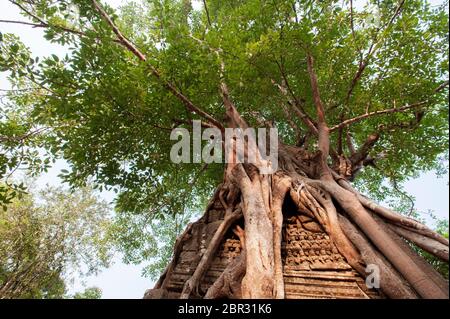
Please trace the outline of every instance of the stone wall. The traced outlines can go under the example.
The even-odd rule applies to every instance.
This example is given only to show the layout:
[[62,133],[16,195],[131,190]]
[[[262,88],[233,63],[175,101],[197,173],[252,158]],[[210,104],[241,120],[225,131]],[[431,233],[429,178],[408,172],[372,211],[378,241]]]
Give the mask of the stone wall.
[[[375,290],[368,290],[363,279],[344,259],[328,236],[312,218],[301,214],[288,207],[283,207],[284,217],[282,251],[284,279],[285,283],[285,296],[289,299],[316,298],[379,298],[383,297]],[[143,298],[178,298],[185,283],[193,273],[202,255],[223,218],[225,212],[219,201],[215,201],[210,207],[206,214],[198,221],[193,224],[189,236],[182,245],[179,257],[173,270],[169,275],[164,291],[160,289],[149,289]],[[225,237],[209,269],[203,278],[199,287],[198,294],[193,293],[192,298],[201,298],[222,272],[230,261],[240,254],[241,248],[239,240],[230,230]],[[243,220],[237,222],[243,226]]]

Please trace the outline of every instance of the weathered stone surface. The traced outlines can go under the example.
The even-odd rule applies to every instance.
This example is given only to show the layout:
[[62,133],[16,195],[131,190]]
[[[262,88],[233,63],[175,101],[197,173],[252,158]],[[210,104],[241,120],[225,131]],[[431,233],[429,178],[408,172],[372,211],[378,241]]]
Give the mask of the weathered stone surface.
[[211,209],[208,213],[208,223],[210,223],[218,220],[223,219],[224,215],[224,211],[222,210]]
[[[283,225],[282,256],[285,287],[285,297],[289,299],[320,298],[381,298],[380,294],[375,290],[371,290],[367,288],[362,277],[350,266],[321,227],[310,217],[296,213],[292,215],[287,213]],[[182,290],[185,282],[190,278],[208,244],[221,222],[220,203],[214,203],[207,218],[199,220],[192,228],[190,237],[184,244],[179,258],[166,286],[167,291],[150,290],[146,292],[145,298],[177,298]],[[209,269],[204,275],[199,287],[199,295],[193,295],[192,298],[201,298],[220,275],[229,263],[241,253],[241,246],[237,237],[231,231],[223,241]]]

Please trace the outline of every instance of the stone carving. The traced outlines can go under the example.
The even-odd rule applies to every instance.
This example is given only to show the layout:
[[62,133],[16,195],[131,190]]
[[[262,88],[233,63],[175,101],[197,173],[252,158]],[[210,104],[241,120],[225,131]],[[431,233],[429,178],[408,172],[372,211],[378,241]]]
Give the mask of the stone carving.
[[[361,276],[348,265],[329,237],[311,216],[296,213],[292,216],[285,218],[283,228],[282,256],[283,260],[283,270],[286,298],[381,298],[377,291],[367,289]],[[145,298],[178,298],[184,284],[190,277],[194,271],[201,257],[202,253],[209,243],[214,233],[224,216],[224,211],[219,201],[216,201],[204,218],[196,222],[191,229],[190,235],[183,244],[182,250],[171,275],[164,290],[154,289],[146,294]],[[239,240],[231,233],[222,243],[209,269],[205,274],[200,284],[199,294],[192,297],[200,298],[220,275],[229,263],[241,253],[241,246]]]
[[235,239],[228,238],[222,245],[219,251],[219,257],[222,258],[231,259],[237,257],[241,252],[241,245],[239,240]]
[[[308,230],[303,226],[312,222],[299,216],[295,216],[285,219],[284,237],[283,240],[285,242],[284,249],[284,264],[286,269],[297,269],[301,270],[314,269],[352,269],[345,261],[342,255],[338,251],[326,233]],[[307,223],[302,223],[303,219]]]

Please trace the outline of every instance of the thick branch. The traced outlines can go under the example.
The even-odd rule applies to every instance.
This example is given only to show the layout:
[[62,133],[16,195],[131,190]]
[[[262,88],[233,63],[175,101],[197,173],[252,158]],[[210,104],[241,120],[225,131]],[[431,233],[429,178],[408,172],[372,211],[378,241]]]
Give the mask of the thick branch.
[[332,179],[327,163],[327,159],[329,155],[330,151],[330,140],[329,136],[330,132],[326,122],[325,115],[325,111],[321,100],[317,78],[314,68],[314,62],[313,58],[309,52],[307,55],[307,67],[310,79],[311,86],[313,97],[314,102],[316,107],[317,118],[318,122],[318,147],[321,153],[321,178],[326,179]]
[[310,78],[311,87],[313,96],[313,98],[316,108],[318,120],[319,123],[325,123],[325,113],[323,105],[320,96],[317,78],[317,76],[314,69],[314,62],[313,58],[310,53],[307,56],[307,63],[308,71]]
[[371,133],[363,144],[358,150],[357,152],[353,153],[350,157],[350,161],[351,161],[353,165],[360,163],[362,161],[367,158],[369,152],[378,140],[380,136],[379,133],[373,133],[372,135]]
[[410,105],[406,105],[399,108],[393,108],[366,113],[350,119],[348,119],[342,122],[341,123],[330,128],[330,132],[332,132],[336,130],[349,125],[360,121],[370,117],[386,114],[402,112],[418,107],[422,106],[428,103],[430,101],[426,101],[418,102]]
[[[292,101],[288,98],[288,103],[297,115],[307,127],[311,133],[315,134],[313,135],[318,135],[318,130],[317,128],[310,117],[301,107],[297,100]],[[272,79],[271,81],[280,91],[286,98],[288,90],[283,86],[277,83]]]
[[307,61],[308,73],[309,73],[312,92],[317,114],[318,124],[319,139],[318,144],[319,149],[322,153],[322,157],[325,162],[329,154],[329,129],[327,126],[325,118],[325,113],[323,105],[320,96],[317,78],[317,76],[314,70],[314,61],[312,56],[309,53],[307,56]]
[[[370,112],[366,112],[366,113],[344,121],[339,124],[334,126],[330,128],[330,132],[334,131],[341,128],[360,121],[370,117],[386,114],[402,112],[425,105],[431,101],[425,100],[423,101],[414,103],[410,105],[408,104],[398,108],[396,107],[388,109]],[[435,89],[434,88],[433,93],[437,93],[441,91],[449,85],[449,81],[446,81],[441,84]]]

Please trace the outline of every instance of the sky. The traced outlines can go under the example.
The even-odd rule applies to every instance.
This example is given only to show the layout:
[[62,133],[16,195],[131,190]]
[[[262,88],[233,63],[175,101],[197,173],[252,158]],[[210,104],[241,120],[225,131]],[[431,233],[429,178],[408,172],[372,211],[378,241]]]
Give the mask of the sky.
[[[103,271],[98,275],[82,279],[78,277],[69,289],[70,294],[82,290],[86,287],[96,286],[102,289],[104,298],[142,298],[146,289],[153,287],[154,283],[149,279],[141,276],[141,266],[127,265],[121,262],[120,254],[114,258],[114,265]],[[415,207],[420,211],[433,211],[435,215],[441,218],[448,218],[449,206],[449,196],[448,173],[441,178],[437,178],[433,171],[421,174],[419,178],[408,181],[405,185],[406,191],[415,197]],[[62,56],[68,51],[63,47],[47,42],[43,37],[42,29],[20,25],[0,23],[0,32],[5,33],[13,33],[19,36],[24,43],[29,47],[35,56],[45,56],[53,53]],[[57,176],[61,170],[67,168],[68,164],[62,160],[58,160],[52,168],[38,179],[36,185],[43,188],[46,184],[54,186],[60,185],[61,181]],[[0,19],[7,20],[26,20],[19,13],[17,8],[5,0],[0,0]],[[10,87],[4,74],[0,72],[0,89],[6,89]],[[102,192],[101,197],[110,203],[115,198],[111,192]],[[108,0],[107,2],[116,8],[125,1],[119,0]],[[431,4],[440,4],[440,0],[433,0]],[[195,1],[194,6],[198,6],[199,1]]]

